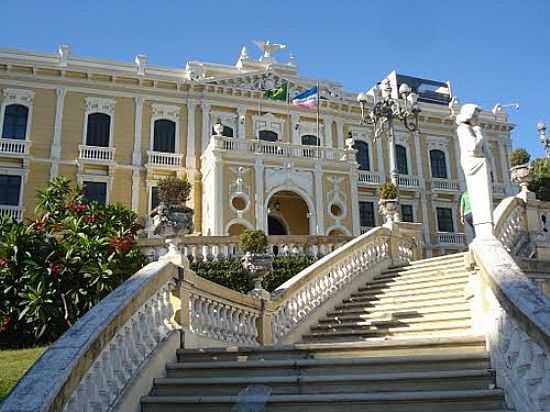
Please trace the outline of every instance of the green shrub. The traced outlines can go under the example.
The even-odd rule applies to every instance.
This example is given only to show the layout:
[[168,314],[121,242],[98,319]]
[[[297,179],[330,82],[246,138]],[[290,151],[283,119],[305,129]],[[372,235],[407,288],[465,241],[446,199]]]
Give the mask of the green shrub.
[[189,198],[191,187],[190,183],[186,180],[175,177],[167,177],[160,180],[158,184],[159,190],[159,200],[169,206],[179,206],[186,202]]
[[536,193],[536,196],[539,200],[550,201],[550,159],[537,159],[532,162],[533,172],[533,180],[529,188],[531,190]]
[[258,254],[262,254],[266,252],[268,245],[268,239],[266,235],[263,231],[259,230],[245,230],[240,236],[240,242],[239,247],[244,253],[248,252]]
[[391,181],[387,181],[379,187],[379,196],[380,198],[385,200],[392,199],[396,199],[397,197],[397,189],[395,185]]
[[529,154],[525,149],[521,148],[512,151],[510,155],[510,163],[512,167],[518,166],[521,165],[528,163],[530,159],[530,155]]
[[0,219],[0,302],[0,346],[24,346],[52,342],[93,306],[145,264],[145,259],[135,241],[136,232],[142,228],[135,221],[135,213],[119,205],[102,206],[94,202],[86,203],[82,194],[66,178],[60,177],[50,183],[44,191],[40,192],[36,219],[27,223],[17,223],[5,217]]
[[[200,276],[219,284],[242,293],[246,293],[252,289],[253,285],[250,278],[243,269],[238,259],[224,261],[192,263],[190,268]],[[316,258],[310,257],[275,257],[273,264],[274,270],[265,277],[262,284],[265,289],[271,292],[286,281],[294,276],[314,262]]]

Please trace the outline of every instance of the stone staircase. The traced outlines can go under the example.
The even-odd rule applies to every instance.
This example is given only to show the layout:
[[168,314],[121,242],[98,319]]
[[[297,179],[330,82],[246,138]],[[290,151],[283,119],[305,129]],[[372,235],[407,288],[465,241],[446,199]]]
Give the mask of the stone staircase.
[[503,392],[495,387],[494,373],[490,368],[484,337],[472,334],[469,306],[463,295],[468,275],[464,269],[462,254],[417,261],[409,266],[388,270],[351,295],[335,308],[303,337],[303,342],[292,345],[198,349],[179,349],[176,362],[166,364],[166,376],[155,380],[149,396],[143,397],[141,403],[144,412],[179,411],[367,411],[371,412],[506,411]]

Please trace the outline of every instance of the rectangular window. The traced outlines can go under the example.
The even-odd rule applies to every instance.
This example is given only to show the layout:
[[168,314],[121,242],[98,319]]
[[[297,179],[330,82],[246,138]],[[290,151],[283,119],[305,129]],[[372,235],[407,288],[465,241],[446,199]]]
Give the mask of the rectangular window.
[[21,176],[11,175],[0,175],[0,205],[11,206],[20,206],[19,202],[20,200],[21,188],[21,184],[22,180]]
[[436,207],[438,231],[441,232],[450,232],[450,233],[454,232],[453,215],[452,209],[443,207]]
[[373,202],[360,201],[359,204],[360,222],[360,226],[365,227],[375,227],[375,221],[374,206]]
[[404,222],[414,222],[413,207],[412,205],[402,204],[401,207],[401,220]]
[[106,205],[107,199],[107,183],[103,182],[85,181],[83,184],[85,193],[85,197],[86,201],[90,202],[95,201],[100,204]]
[[155,187],[157,186],[151,188],[151,210],[153,210],[158,206],[160,202],[159,195],[159,187]]

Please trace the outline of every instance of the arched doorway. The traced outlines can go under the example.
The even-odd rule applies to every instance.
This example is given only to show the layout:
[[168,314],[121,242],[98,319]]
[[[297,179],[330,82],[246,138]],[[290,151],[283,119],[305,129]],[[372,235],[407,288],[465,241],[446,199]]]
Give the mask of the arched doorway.
[[286,227],[279,217],[271,215],[268,215],[268,234],[271,235],[288,235],[288,232]]
[[274,193],[268,200],[267,205],[267,226],[269,235],[310,235],[310,221],[311,215],[308,205],[302,196],[295,192],[290,190],[282,190]]

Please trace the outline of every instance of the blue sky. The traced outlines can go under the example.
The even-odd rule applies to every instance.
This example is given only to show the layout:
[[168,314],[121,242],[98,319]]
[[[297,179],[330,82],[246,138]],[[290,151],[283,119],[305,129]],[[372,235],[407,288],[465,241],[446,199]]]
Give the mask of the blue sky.
[[[230,64],[236,61],[241,45],[247,45],[251,54],[257,53],[250,40],[261,39],[284,42],[295,55],[301,72],[305,76],[338,81],[351,90],[367,89],[395,68],[400,73],[438,80],[451,80],[455,93],[464,102],[474,102],[489,110],[497,103],[520,103],[520,110],[512,112],[512,121],[517,124],[514,134],[514,146],[527,148],[534,156],[542,156],[542,147],[538,141],[535,125],[538,120],[550,121],[550,2],[545,0],[471,1],[452,2],[438,1],[310,1],[201,1],[83,0],[21,1],[3,0],[1,10],[0,47],[45,51],[55,51],[60,43],[69,44],[74,55],[130,61],[139,53],[145,53],[152,64],[181,67],[188,59]],[[286,61],[287,52],[283,52],[278,59]]]

